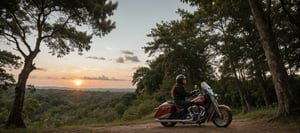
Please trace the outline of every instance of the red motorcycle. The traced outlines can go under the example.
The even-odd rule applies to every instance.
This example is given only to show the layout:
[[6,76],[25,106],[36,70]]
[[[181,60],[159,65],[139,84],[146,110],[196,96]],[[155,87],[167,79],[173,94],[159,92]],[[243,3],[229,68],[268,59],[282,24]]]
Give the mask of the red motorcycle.
[[190,101],[193,103],[193,106],[188,107],[187,109],[181,108],[178,106],[172,101],[168,101],[163,103],[158,107],[156,108],[156,112],[154,117],[156,118],[155,120],[159,122],[165,127],[172,127],[176,125],[176,123],[193,124],[199,124],[206,122],[212,121],[217,127],[226,127],[231,124],[232,118],[231,108],[225,105],[219,105],[217,101],[217,96],[206,82],[202,82],[201,85],[202,90],[201,88],[200,90],[196,85],[195,88],[199,91],[194,95],[198,95]]

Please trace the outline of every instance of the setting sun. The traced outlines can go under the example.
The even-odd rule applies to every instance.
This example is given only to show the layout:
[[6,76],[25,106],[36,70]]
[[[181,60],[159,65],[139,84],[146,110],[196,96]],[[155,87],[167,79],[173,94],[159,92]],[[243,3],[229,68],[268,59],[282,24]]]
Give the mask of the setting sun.
[[74,80],[75,87],[76,86],[81,86],[82,84],[82,80]]

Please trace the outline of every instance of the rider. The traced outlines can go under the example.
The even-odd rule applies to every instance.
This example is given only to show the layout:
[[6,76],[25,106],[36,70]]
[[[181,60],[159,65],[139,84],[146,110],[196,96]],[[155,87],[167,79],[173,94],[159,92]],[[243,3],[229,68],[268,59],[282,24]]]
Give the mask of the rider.
[[193,96],[192,95],[197,92],[196,91],[188,92],[185,91],[184,85],[186,85],[186,76],[182,75],[184,74],[180,74],[176,76],[176,83],[173,87],[171,91],[171,95],[174,100],[175,104],[184,108],[186,108],[193,105],[192,102],[187,101],[186,102],[185,97]]

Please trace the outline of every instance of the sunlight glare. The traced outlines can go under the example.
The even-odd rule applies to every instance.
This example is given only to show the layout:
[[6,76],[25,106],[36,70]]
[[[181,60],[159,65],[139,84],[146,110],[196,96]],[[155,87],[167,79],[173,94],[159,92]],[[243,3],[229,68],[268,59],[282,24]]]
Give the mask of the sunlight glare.
[[75,86],[81,86],[82,84],[82,80],[78,80],[80,79],[74,81]]

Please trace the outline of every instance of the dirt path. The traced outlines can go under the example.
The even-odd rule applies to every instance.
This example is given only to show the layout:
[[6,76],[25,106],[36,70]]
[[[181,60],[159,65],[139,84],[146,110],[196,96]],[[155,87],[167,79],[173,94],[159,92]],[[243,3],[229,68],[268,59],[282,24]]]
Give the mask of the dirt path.
[[[161,126],[160,123],[152,123],[136,125],[121,126],[103,127],[95,127],[91,128],[93,132],[106,133],[121,133],[119,132],[130,133],[180,133],[221,133],[219,132],[226,133],[262,133],[260,132],[269,133],[274,133],[295,132],[295,129],[294,129],[290,131],[286,129],[282,129],[273,125],[263,125],[251,124],[253,123],[246,121],[240,120],[238,121],[233,121],[229,127],[225,128],[219,128],[215,126],[211,123],[205,123],[200,126],[192,124],[178,124],[174,127],[168,128]],[[297,132],[298,132],[300,133],[300,132],[299,128]]]
[[178,123],[175,127],[167,128],[160,125],[160,123],[149,123],[145,124],[129,125],[116,126],[96,127],[82,127],[78,129],[74,130],[62,131],[56,131],[54,132],[57,133],[65,133],[69,132],[78,133],[84,133],[88,132],[95,133],[221,133],[219,132],[226,133],[300,133],[300,127],[298,126],[291,126],[294,128],[288,128],[279,126],[275,124],[268,124],[264,123],[256,124],[253,122],[251,122],[243,120],[234,120],[229,127],[225,128],[219,128],[215,126],[211,123],[205,123],[200,126],[193,124],[182,124]]

